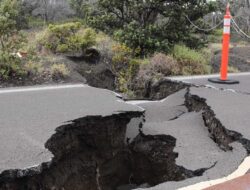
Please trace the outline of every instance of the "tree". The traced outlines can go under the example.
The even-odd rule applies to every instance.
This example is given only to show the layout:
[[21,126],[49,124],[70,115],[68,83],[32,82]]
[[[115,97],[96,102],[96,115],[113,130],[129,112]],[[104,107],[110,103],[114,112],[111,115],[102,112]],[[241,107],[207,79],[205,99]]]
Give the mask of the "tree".
[[0,79],[2,78],[6,78],[13,75],[17,74],[21,74],[20,60],[13,54],[18,51],[21,46],[24,39],[19,33],[17,29],[17,20],[19,15],[20,7],[18,0],[0,0]]
[[188,0],[190,1],[184,0],[179,1],[171,0],[98,0],[98,10],[93,13],[90,22],[91,25],[97,28],[115,35],[115,37],[128,46],[134,49],[140,49],[142,55],[156,51],[167,51],[176,43],[182,42],[192,47],[198,47],[199,38],[197,35],[193,35],[195,32],[186,18],[187,16],[194,21],[202,17],[212,10],[212,2],[208,3],[204,0]]
[[250,33],[250,1],[248,0],[239,0],[237,1],[232,1],[231,6],[231,10],[235,19],[235,20],[241,29],[247,33]]
[[85,19],[88,15],[90,8],[90,1],[88,0],[69,0],[69,3],[71,7],[75,12],[76,16],[80,18]]
[[25,4],[26,11],[30,13],[31,16],[35,17],[39,17],[43,19],[45,24],[50,21],[55,21],[64,19],[69,17],[72,16],[73,12],[70,7],[68,3],[68,0],[22,0],[23,4]]
[[[230,10],[232,15],[239,26],[245,33],[250,33],[250,0],[242,0],[234,1],[230,0]],[[225,8],[228,2],[229,1],[221,0],[217,0],[218,6],[219,7],[222,14],[223,16],[225,12]]]

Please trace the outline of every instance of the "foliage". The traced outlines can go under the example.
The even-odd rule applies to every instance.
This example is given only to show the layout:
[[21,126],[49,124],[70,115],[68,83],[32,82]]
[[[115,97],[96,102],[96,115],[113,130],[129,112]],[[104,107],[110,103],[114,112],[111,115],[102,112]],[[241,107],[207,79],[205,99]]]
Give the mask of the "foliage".
[[193,50],[183,45],[176,45],[173,49],[173,55],[176,60],[177,60],[179,65],[180,71],[178,74],[183,75],[204,74],[207,74],[211,72],[211,68],[208,63],[207,59],[199,52],[195,50]]
[[38,17],[28,16],[27,18],[28,22],[28,26],[31,28],[40,28],[44,26],[44,20]]
[[154,1],[150,0],[139,1],[125,0],[98,0],[98,10],[93,12],[89,24],[95,27],[113,35],[119,40],[124,43],[133,50],[140,49],[140,54],[143,55],[157,51],[162,51],[167,52],[175,43],[180,42],[190,44],[194,47],[197,47],[200,37],[192,34],[195,32],[188,21],[185,16],[187,15],[194,21],[202,17],[213,9],[212,2],[208,3],[205,1],[194,0],[190,2],[184,0],[180,1],[170,0],[159,1],[159,0]]
[[124,44],[114,44],[112,48],[112,69],[111,67],[112,72],[116,75],[117,79],[117,86],[119,91],[124,93],[128,93],[129,90],[132,83],[132,82],[136,76],[139,69],[140,61],[134,58],[132,49],[128,47]]
[[108,63],[108,64],[112,62],[112,58],[114,53],[113,50],[113,48],[116,43],[110,36],[103,34],[105,33],[100,32],[97,34],[96,43],[97,41],[96,46],[97,50],[101,53],[101,58],[103,63]]
[[26,73],[24,69],[22,68],[22,64],[21,60],[14,55],[8,54],[10,53],[0,51],[0,81],[1,79],[6,80],[10,78],[10,77],[13,78],[25,75]]
[[42,45],[54,53],[82,53],[88,48],[96,44],[96,35],[95,31],[89,28],[83,29],[82,30],[81,23],[77,22],[75,23],[68,23],[56,25],[50,25],[44,35],[40,41],[41,45]]
[[169,49],[169,43],[168,39],[158,33],[162,29],[158,27],[150,24],[149,26],[143,27],[139,24],[135,22],[131,22],[131,23],[127,25],[122,29],[115,31],[114,34],[115,39],[119,40],[119,41],[123,42],[134,50],[140,51],[138,53],[142,55],[146,55],[152,53],[156,51],[168,51]]
[[30,62],[29,60],[26,64],[25,62],[24,68],[28,75],[37,75],[41,74],[44,70],[44,69],[41,63],[37,63],[30,60]]
[[51,69],[51,74],[54,79],[63,78],[67,77],[69,75],[69,71],[65,64],[54,64],[52,65],[50,71]]
[[179,67],[178,63],[172,56],[166,55],[162,53],[156,53],[152,58],[141,61],[140,67],[136,80],[137,84],[138,82],[137,86],[143,86],[149,81],[153,80],[157,80],[165,76],[174,75],[179,71]]
[[150,59],[150,63],[149,65],[152,69],[154,73],[158,73],[163,75],[166,76],[172,75],[176,74],[179,70],[177,61],[171,56],[166,55],[162,53],[157,53]]
[[77,17],[84,19],[87,19],[88,15],[90,12],[91,6],[88,4],[90,3],[89,0],[69,0],[70,5],[71,7],[75,12]]
[[134,80],[137,75],[139,68],[140,64],[140,60],[135,59],[131,59],[128,64],[128,68],[126,70],[124,69],[121,70],[118,76],[118,90],[123,93],[127,93],[125,94],[131,93],[131,87]]
[[[239,0],[235,1],[231,0],[227,1],[223,0],[216,0],[218,8],[224,14],[227,3],[230,2],[230,11],[236,22],[239,27],[246,33],[250,33],[250,23],[249,25],[250,16],[249,11],[250,13],[250,0]],[[246,38],[242,38],[246,40],[248,39]]]
[[208,36],[208,40],[207,38],[208,42],[213,43],[217,43],[221,41],[223,33],[223,30],[221,29],[217,29],[215,30],[210,34]]
[[117,44],[112,47],[113,56],[112,59],[112,69],[114,73],[119,73],[120,70],[124,69],[126,70],[128,68],[130,59],[132,59],[132,49],[123,44]]
[[22,63],[20,59],[17,57],[15,53],[19,52],[18,51],[22,46],[25,41],[25,39],[17,30],[17,20],[16,20],[18,16],[20,8],[20,3],[16,0],[0,0],[0,79],[6,79],[10,77],[15,77],[23,75],[25,73],[22,67]]

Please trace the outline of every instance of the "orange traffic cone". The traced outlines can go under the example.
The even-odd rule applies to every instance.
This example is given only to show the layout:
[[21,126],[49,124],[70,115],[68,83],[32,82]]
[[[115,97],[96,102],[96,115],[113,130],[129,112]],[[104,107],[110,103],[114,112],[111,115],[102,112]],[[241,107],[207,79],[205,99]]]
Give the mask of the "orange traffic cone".
[[208,79],[209,81],[214,83],[229,84],[237,84],[240,82],[238,81],[232,80],[228,80],[228,67],[229,57],[230,41],[230,37],[231,19],[230,9],[229,2],[226,9],[226,13],[224,17],[224,24],[223,37],[222,56],[221,62],[220,77],[219,79],[215,78],[211,79]]

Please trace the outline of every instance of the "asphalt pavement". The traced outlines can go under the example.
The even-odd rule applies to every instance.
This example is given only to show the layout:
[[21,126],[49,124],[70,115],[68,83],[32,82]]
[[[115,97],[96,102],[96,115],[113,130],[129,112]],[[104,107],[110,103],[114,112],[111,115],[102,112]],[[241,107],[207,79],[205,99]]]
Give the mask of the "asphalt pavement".
[[[172,124],[173,121],[163,121],[163,123],[149,123],[145,125],[146,130],[148,130],[152,133],[160,133],[171,134],[177,137],[177,145],[176,149],[180,154],[177,159],[177,163],[185,167],[194,169],[198,166],[201,167],[204,163],[208,164],[210,159],[212,161],[218,160],[214,168],[207,170],[203,176],[189,179],[178,182],[169,182],[163,183],[148,189],[153,190],[177,189],[186,190],[200,190],[215,184],[235,178],[232,176],[241,176],[245,174],[244,171],[249,170],[250,166],[249,158],[242,145],[236,143],[230,144],[234,147],[232,152],[222,152],[214,147],[212,145],[208,138],[209,134],[202,130],[201,127],[205,127],[199,114],[200,113],[190,113],[188,114],[184,114]],[[243,135],[243,138],[250,139],[250,129],[248,125],[250,122],[250,73],[238,73],[234,74],[229,74],[229,79],[240,81],[240,84],[230,85],[212,83],[207,80],[210,78],[219,78],[219,75],[200,76],[180,77],[175,77],[167,78],[175,81],[179,81],[197,86],[190,88],[190,94],[198,96],[205,99],[207,104],[215,112],[215,117],[219,119],[224,127],[230,130],[235,131]],[[215,189],[221,187],[229,187],[231,182],[224,185],[219,185],[210,189]],[[241,180],[236,180],[236,184],[240,187]],[[183,140],[182,134],[187,135]],[[249,184],[248,182],[246,187],[244,188],[249,188]],[[247,183],[242,183],[242,187]],[[250,178],[245,177],[239,179]],[[186,154],[181,153],[186,151]],[[177,126],[180,130],[176,129]]]
[[[178,152],[179,156],[176,160],[176,164],[191,170],[195,170],[215,166],[205,172],[203,176],[193,178],[178,182],[167,182],[151,188],[151,190],[169,190],[183,188],[204,181],[225,177],[235,171],[247,155],[245,148],[240,143],[232,143],[233,151],[222,151],[214,141],[210,138],[208,130],[204,124],[201,113],[188,112],[184,104],[186,88],[160,101],[131,101],[127,103],[123,101],[113,92],[107,90],[94,88],[84,85],[62,85],[60,86],[50,86],[0,89],[0,140],[5,143],[0,143],[0,173],[6,170],[13,169],[24,169],[32,167],[51,160],[53,156],[44,146],[46,142],[55,132],[56,128],[75,119],[87,116],[99,115],[106,116],[126,111],[141,111],[146,110],[145,115],[146,121],[143,128],[144,133],[153,135],[158,134],[164,134],[173,136],[177,139],[174,151]],[[250,139],[250,129],[248,125],[250,121],[250,73],[242,73],[238,74],[229,75],[229,79],[239,80],[241,84],[233,85],[222,85],[209,82],[208,78],[218,77],[218,75],[206,76],[178,77],[170,78],[171,80],[194,84],[198,87],[190,87],[190,93],[205,99],[207,104],[214,112],[217,118],[221,121],[222,125],[228,129],[242,134],[244,138]],[[127,137],[134,138],[138,133],[138,126],[141,121],[134,119],[128,126]]]
[[176,146],[174,151],[178,153],[178,157],[176,160],[176,164],[190,170],[195,170],[203,168],[210,168],[201,177],[197,177],[178,182],[167,182],[148,189],[153,190],[173,190],[181,188],[204,181],[225,177],[235,171],[247,155],[245,148],[239,143],[232,143],[233,151],[223,151],[210,137],[209,131],[205,125],[202,117],[202,113],[188,112],[184,104],[185,98],[184,98],[187,88],[172,95],[161,101],[136,101],[130,102],[138,105],[146,110],[146,121],[143,128],[143,132],[146,134],[155,135],[163,134],[172,136],[176,138]]
[[24,169],[39,165],[42,163],[50,161],[53,156],[44,146],[47,140],[55,133],[55,129],[60,126],[73,120],[87,116],[108,116],[110,115],[128,111],[143,111],[142,109],[136,106],[125,103],[114,93],[107,90],[94,88],[83,85],[63,85],[59,86],[47,86],[24,88],[9,88],[0,90],[0,137],[1,141],[0,146],[0,175],[4,170],[17,169]]
[[243,93],[250,94],[250,73],[248,72],[244,73],[240,73],[228,74],[228,79],[231,80],[235,80],[241,82],[238,84],[233,84],[229,85],[214,83],[208,81],[209,78],[220,78],[220,76],[219,74],[198,76],[176,77],[171,77],[167,78],[176,81],[181,81],[187,83],[194,84],[194,85],[211,87],[221,89],[225,89],[240,92],[238,93]]

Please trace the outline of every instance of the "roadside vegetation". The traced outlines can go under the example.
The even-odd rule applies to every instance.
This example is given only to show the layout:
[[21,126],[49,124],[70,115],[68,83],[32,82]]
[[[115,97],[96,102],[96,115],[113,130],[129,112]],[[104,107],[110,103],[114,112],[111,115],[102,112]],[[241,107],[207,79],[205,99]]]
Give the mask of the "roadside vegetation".
[[[76,73],[86,77],[90,75],[97,77],[93,70],[98,68],[98,64],[104,65],[114,78],[115,90],[133,96],[133,92],[138,86],[142,87],[150,81],[157,81],[166,76],[181,75],[191,75],[208,74],[212,72],[211,61],[213,54],[220,49],[208,48],[213,44],[220,44],[222,32],[221,28],[210,32],[203,32],[196,29],[185,17],[191,18],[195,23],[205,27],[209,26],[201,22],[204,17],[218,8],[218,2],[207,2],[193,1],[193,3],[186,3],[186,1],[168,1],[172,4],[161,1],[135,1],[101,0],[96,1],[74,0],[65,1],[65,6],[69,7],[71,11],[66,11],[64,17],[58,19],[57,11],[61,11],[57,8],[47,4],[36,3],[26,0],[22,2],[15,0],[0,0],[0,82],[5,83],[12,81],[17,84],[25,84],[25,80],[35,84],[51,81],[66,81]],[[237,68],[230,66],[230,72],[238,72]]]

